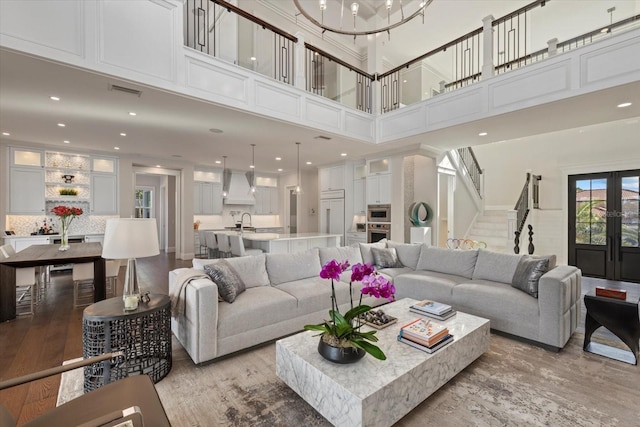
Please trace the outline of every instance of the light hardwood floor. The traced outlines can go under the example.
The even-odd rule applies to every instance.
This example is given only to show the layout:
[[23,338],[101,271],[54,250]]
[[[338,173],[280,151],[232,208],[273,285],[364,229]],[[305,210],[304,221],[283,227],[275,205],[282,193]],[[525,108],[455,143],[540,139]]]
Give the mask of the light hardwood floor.
[[[7,379],[61,365],[63,361],[82,356],[82,309],[72,309],[72,285],[71,276],[69,272],[52,274],[52,283],[44,301],[37,306],[35,316],[21,316],[14,321],[0,324],[0,380]],[[0,402],[8,408],[21,425],[54,407],[60,382],[60,374],[42,380],[0,391]],[[141,287],[155,293],[168,293],[168,272],[175,268],[191,266],[191,261],[176,260],[173,254],[162,254],[157,256],[138,260],[138,267]],[[636,299],[640,297],[640,285],[583,278],[583,294],[592,291],[597,286],[627,289],[630,296]],[[121,288],[125,268],[121,267],[119,288]],[[585,311],[583,307],[580,329],[584,331],[584,315]]]

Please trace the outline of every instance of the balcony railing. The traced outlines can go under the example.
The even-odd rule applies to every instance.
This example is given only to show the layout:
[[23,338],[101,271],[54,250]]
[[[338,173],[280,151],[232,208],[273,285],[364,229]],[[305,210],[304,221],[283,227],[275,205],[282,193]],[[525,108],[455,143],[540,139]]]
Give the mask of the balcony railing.
[[[483,19],[483,26],[382,74],[369,74],[307,43],[303,47],[297,38],[223,0],[185,0],[185,45],[192,48],[297,87],[367,113],[379,112],[384,113],[475,83],[483,79],[531,64],[627,30],[640,25],[640,15],[635,15],[560,42],[552,26],[548,25],[549,20],[562,14],[552,9],[553,4],[563,4],[552,0],[537,0],[496,20],[490,16]],[[578,11],[574,12],[572,29],[583,24]],[[305,56],[304,61],[295,62],[295,52]],[[296,69],[296,65],[305,69]]]

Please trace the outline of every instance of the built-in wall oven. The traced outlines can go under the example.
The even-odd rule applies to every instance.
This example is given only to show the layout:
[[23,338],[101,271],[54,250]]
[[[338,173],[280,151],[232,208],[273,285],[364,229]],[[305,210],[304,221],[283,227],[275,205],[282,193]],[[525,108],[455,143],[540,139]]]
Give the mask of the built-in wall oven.
[[370,223],[391,223],[391,205],[386,204],[384,205],[368,205],[367,214],[367,221]]
[[367,238],[367,242],[372,243],[377,242],[384,239],[390,240],[391,227],[391,223],[369,223],[368,225]]

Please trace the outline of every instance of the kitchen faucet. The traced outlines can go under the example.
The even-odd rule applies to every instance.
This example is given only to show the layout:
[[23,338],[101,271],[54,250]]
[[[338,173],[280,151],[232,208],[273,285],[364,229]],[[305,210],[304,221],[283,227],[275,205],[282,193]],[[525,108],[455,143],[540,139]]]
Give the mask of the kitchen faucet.
[[249,226],[252,227],[252,218],[250,213],[248,212],[244,212],[241,216],[240,227],[240,231],[242,234],[244,223],[244,219],[245,215],[248,215],[249,217]]

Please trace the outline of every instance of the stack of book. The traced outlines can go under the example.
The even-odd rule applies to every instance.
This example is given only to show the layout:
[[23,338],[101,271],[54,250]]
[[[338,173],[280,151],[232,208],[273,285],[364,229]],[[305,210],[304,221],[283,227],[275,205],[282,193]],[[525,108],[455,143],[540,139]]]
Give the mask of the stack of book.
[[401,328],[398,337],[398,341],[405,343],[428,353],[432,353],[438,350],[453,341],[453,337],[449,332],[448,328],[444,326],[421,318],[419,318]]
[[429,300],[424,300],[414,304],[410,307],[410,311],[420,315],[430,317],[439,320],[445,320],[451,317],[456,314],[456,311],[449,305]]

